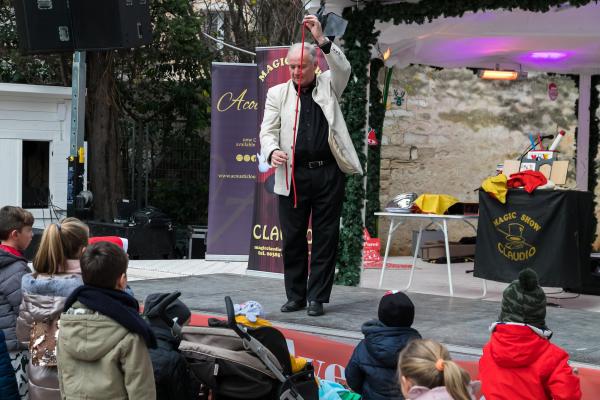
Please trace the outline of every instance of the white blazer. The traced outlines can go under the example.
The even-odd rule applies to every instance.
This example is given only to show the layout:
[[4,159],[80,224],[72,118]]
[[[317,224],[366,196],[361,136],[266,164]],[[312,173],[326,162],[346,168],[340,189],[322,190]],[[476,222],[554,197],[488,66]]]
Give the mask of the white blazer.
[[[324,54],[330,70],[317,76],[316,85],[312,93],[313,100],[320,106],[329,125],[329,133],[328,142],[332,153],[340,169],[346,174],[362,174],[363,171],[344,120],[339,101],[350,76],[351,66],[341,50],[333,42],[329,54]],[[291,186],[292,147],[293,143],[295,110],[297,93],[291,79],[285,83],[274,86],[268,90],[263,119],[260,132],[261,153],[267,160],[273,151],[279,149],[287,153],[289,158],[287,163],[276,168],[274,192],[281,195],[289,195]],[[286,168],[287,170],[287,186],[286,183]]]

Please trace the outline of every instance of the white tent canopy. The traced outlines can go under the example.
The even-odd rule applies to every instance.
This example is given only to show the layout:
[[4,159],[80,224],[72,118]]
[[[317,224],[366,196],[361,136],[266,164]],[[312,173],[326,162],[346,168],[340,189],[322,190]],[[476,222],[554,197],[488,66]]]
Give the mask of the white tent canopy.
[[[431,22],[395,25],[391,22],[377,22],[375,28],[381,32],[373,56],[378,59],[387,48],[391,49],[391,56],[385,63],[389,66],[395,65],[402,67],[412,64],[420,64],[448,68],[470,67],[477,68],[494,68],[497,64],[506,69],[563,73],[568,74],[600,74],[600,5],[594,2],[582,7],[571,6],[566,3],[545,13],[525,11],[519,9],[472,12],[467,12],[461,17],[438,17]],[[356,6],[357,2],[350,0],[327,0],[326,11],[341,14],[344,7]],[[320,1],[312,0],[307,7],[312,13],[317,10]],[[418,3],[418,0],[403,1],[382,1],[382,5],[396,3]]]
[[507,11],[468,12],[461,17],[439,18],[425,24],[394,25],[390,22],[376,24],[376,29],[381,31],[379,38],[379,52],[391,48],[391,55],[386,64],[403,67],[410,64],[421,64],[449,68],[463,67],[494,68],[498,63],[503,68],[516,70],[582,74],[600,74],[600,4],[592,3],[578,8],[569,6],[557,8],[545,13],[537,13],[519,10]]

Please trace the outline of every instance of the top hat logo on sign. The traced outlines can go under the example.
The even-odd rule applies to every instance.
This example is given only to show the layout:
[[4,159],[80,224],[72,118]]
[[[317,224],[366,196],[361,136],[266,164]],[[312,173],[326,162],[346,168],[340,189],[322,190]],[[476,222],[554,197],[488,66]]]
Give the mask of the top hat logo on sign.
[[541,225],[536,222],[533,218],[525,214],[518,215],[517,212],[510,212],[502,216],[495,218],[493,222],[496,230],[502,234],[504,240],[499,240],[496,245],[498,252],[503,256],[512,261],[526,261],[532,258],[537,252],[536,246],[530,243],[528,237],[541,230]]

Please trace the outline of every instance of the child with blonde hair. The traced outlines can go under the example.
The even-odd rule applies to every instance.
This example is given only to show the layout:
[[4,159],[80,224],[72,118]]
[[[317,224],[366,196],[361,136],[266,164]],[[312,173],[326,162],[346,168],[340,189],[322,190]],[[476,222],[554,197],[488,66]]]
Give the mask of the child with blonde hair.
[[474,392],[478,390],[479,382],[471,383],[469,374],[454,362],[450,357],[448,350],[441,344],[432,340],[414,340],[408,344],[400,354],[398,365],[399,378],[402,392],[406,399],[417,400],[475,400]]
[[75,289],[83,284],[79,260],[88,243],[89,231],[87,225],[75,218],[66,218],[61,223],[52,224],[45,229],[33,263],[34,272],[23,276],[22,281],[22,291],[23,297],[17,321],[17,339],[29,348],[30,357],[28,366],[29,396],[30,400],[60,400],[56,355],[56,339],[58,328],[58,321],[63,309],[66,299]]

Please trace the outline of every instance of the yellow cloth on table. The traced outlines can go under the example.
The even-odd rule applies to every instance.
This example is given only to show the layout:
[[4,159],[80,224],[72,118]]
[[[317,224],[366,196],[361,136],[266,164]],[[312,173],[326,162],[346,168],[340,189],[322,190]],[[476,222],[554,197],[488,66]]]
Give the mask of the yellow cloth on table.
[[443,214],[447,211],[449,207],[459,202],[459,200],[453,196],[442,194],[422,194],[414,201],[414,205],[423,213],[438,214]]
[[246,316],[242,315],[237,315],[235,318],[236,322],[239,324],[253,328],[255,328],[267,326],[272,326],[271,322],[263,318],[258,317],[256,318],[256,322],[252,322],[247,319]]
[[507,188],[507,177],[503,174],[498,175],[489,177],[484,180],[481,185],[482,189],[503,204],[507,203],[506,202]]

